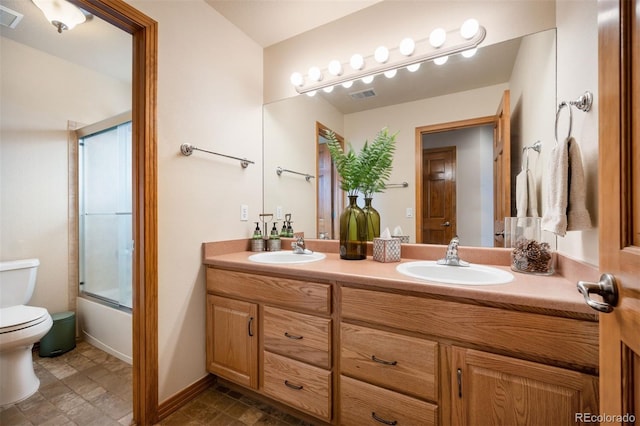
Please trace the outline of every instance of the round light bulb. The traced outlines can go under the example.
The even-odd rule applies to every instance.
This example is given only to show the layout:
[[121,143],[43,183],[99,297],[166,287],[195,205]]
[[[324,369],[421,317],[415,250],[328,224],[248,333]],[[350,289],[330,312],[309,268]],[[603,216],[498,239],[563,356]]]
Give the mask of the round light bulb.
[[343,71],[342,64],[337,60],[332,60],[328,65],[328,70],[331,75],[337,76],[341,75]]
[[435,48],[439,48],[440,47],[445,43],[446,39],[446,31],[442,28],[437,28],[430,33],[429,40],[430,44]]
[[392,69],[394,70],[391,70],[384,72],[385,77],[390,78],[394,78],[397,73],[397,69]]
[[315,90],[305,93],[308,95],[306,96],[313,97],[315,96],[317,91]]
[[353,81],[351,80],[352,81],[347,81],[342,83],[342,85],[343,87],[348,89],[349,88],[353,85]]
[[301,73],[297,72],[295,72],[291,74],[290,79],[291,84],[298,87],[302,86],[304,83],[304,78]]
[[463,24],[460,29],[460,33],[462,37],[466,39],[470,39],[475,36],[479,29],[479,22],[475,19],[471,18],[466,20]]
[[369,84],[374,80],[374,76],[372,75],[368,75],[370,76],[366,76],[361,79],[363,83],[368,84]]
[[437,65],[441,65],[445,64],[448,60],[448,56],[442,56],[444,57],[439,57],[434,59],[434,63]]
[[386,63],[389,58],[389,50],[384,46],[380,46],[375,50],[374,55],[375,60],[379,63]]
[[335,86],[331,86],[323,88],[323,91],[326,93],[331,93],[333,91],[334,87]]
[[409,56],[413,54],[415,49],[415,43],[413,39],[409,38],[405,38],[400,42],[399,49],[400,53],[406,56]]
[[362,55],[358,54],[354,54],[350,59],[350,65],[352,69],[357,70],[361,70],[364,66],[364,59]]
[[415,63],[417,64],[414,64],[407,66],[407,70],[411,72],[413,72],[417,71],[420,67],[421,64],[419,63]]
[[464,51],[461,53],[463,57],[467,58],[471,58],[472,57],[476,54],[477,50],[477,48],[472,48],[474,49],[471,49]]
[[321,71],[318,67],[314,66],[310,68],[309,67],[308,74],[309,78],[313,81],[321,81],[323,76]]

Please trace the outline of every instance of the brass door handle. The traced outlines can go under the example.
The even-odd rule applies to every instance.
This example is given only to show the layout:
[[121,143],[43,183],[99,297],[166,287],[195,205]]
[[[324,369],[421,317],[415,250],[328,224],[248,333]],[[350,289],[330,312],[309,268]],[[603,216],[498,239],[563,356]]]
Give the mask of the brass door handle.
[[[618,296],[617,285],[614,275],[607,273],[601,275],[600,279],[597,283],[580,281],[577,284],[578,291],[583,294],[586,303],[591,307],[599,312],[608,313],[612,312],[618,301]],[[604,302],[601,302],[591,299],[590,295],[592,292],[601,296]]]
[[445,221],[447,222],[442,223],[441,226],[446,227],[450,227],[451,225],[449,221]]

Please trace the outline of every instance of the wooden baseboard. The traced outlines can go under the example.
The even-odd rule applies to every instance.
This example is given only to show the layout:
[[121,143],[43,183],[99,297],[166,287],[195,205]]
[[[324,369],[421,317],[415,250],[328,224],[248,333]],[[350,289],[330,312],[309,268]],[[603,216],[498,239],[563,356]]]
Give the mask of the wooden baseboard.
[[209,374],[161,403],[158,407],[158,420],[161,421],[196,397],[215,383],[216,383],[216,376]]

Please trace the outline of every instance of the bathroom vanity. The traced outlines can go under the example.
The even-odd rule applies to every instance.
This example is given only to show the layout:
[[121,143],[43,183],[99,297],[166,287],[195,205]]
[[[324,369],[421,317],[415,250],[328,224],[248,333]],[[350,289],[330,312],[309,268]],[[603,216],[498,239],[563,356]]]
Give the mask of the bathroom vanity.
[[[408,277],[396,271],[397,263],[380,263],[372,260],[346,261],[327,249],[325,260],[298,265],[260,264],[247,260],[252,253],[243,250],[225,253],[210,242],[204,248],[207,288],[207,369],[214,375],[292,408],[315,424],[355,425],[362,424],[459,425],[492,424],[575,424],[575,413],[598,413],[598,316],[585,305],[573,282],[562,276],[541,277],[514,273],[515,280],[508,284],[483,286],[441,285]],[[484,259],[505,260],[504,252],[469,248],[463,252],[472,263]],[[442,247],[423,246],[423,252],[409,252],[416,259],[435,259]]]

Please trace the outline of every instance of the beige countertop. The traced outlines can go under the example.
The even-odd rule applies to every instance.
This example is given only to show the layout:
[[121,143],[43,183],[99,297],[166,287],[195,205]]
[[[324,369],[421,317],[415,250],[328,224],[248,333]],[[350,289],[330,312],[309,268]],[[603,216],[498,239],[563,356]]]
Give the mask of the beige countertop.
[[[385,263],[374,261],[370,255],[364,260],[342,260],[331,245],[318,245],[316,249],[326,254],[326,259],[302,264],[266,264],[253,262],[247,258],[254,253],[246,250],[247,240],[230,242],[205,243],[203,247],[203,263],[208,266],[265,274],[274,274],[306,280],[334,281],[352,284],[373,290],[384,289],[404,292],[421,293],[431,296],[470,301],[495,306],[509,306],[516,309],[543,311],[556,315],[597,320],[597,313],[586,305],[583,297],[577,290],[575,280],[559,273],[549,276],[541,276],[511,271],[510,267],[498,264],[505,263],[505,249],[484,249],[466,248],[460,252],[461,258],[471,261],[483,258],[485,264],[511,272],[515,276],[511,283],[496,285],[470,285],[442,284],[405,276],[396,270],[397,264],[418,260],[436,260],[441,247],[425,246],[424,250],[404,250],[401,262]],[[558,266],[573,275],[577,273],[583,280],[592,279],[598,273],[593,267],[558,258]],[[405,251],[414,258],[404,257]]]

